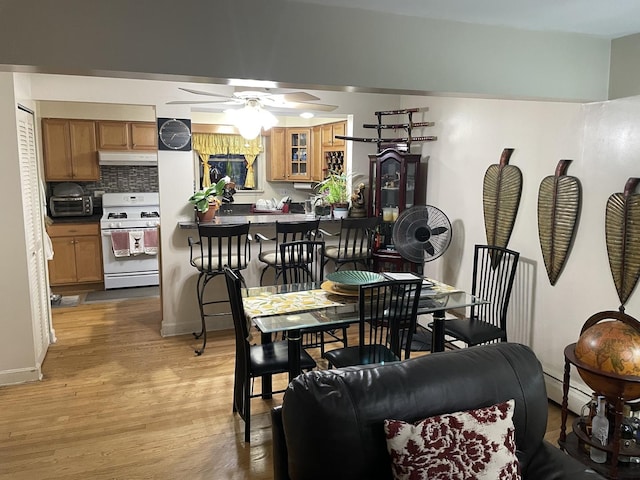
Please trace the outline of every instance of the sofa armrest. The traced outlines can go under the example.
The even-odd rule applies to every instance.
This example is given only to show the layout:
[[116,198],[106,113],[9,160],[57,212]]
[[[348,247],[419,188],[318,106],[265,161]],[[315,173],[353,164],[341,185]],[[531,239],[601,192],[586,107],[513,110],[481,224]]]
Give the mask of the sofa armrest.
[[271,411],[272,435],[272,446],[273,450],[272,454],[273,460],[274,480],[289,480],[288,467],[288,455],[282,420],[282,406],[276,406]]
[[560,449],[555,447],[546,441],[543,441],[540,447],[530,461],[528,465],[527,472],[523,472],[523,477],[539,480],[600,480],[605,478],[582,463],[578,460],[570,456]]

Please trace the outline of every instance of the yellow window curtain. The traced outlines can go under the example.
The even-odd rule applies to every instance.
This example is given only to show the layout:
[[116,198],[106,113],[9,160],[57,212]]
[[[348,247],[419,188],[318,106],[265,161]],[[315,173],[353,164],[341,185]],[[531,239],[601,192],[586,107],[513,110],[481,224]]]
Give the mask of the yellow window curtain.
[[252,140],[247,140],[238,135],[215,134],[209,133],[194,133],[192,136],[192,148],[197,151],[203,166],[203,186],[208,186],[210,182],[208,159],[210,155],[225,155],[229,154],[244,155],[247,165],[246,167],[247,171],[244,188],[255,188],[255,177],[253,165],[257,156],[262,150],[262,146],[260,136]]

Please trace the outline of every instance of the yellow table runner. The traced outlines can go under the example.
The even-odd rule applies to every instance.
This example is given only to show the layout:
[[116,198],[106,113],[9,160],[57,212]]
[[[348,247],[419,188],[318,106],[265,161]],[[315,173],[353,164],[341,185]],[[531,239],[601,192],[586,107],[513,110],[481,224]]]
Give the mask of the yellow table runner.
[[249,319],[257,317],[314,310],[334,306],[340,306],[344,304],[329,298],[329,293],[320,289],[279,294],[267,293],[253,297],[244,298],[243,301],[245,313]]
[[431,290],[437,293],[452,293],[461,292],[462,290],[444,283],[432,279],[426,278],[423,284],[423,290]]

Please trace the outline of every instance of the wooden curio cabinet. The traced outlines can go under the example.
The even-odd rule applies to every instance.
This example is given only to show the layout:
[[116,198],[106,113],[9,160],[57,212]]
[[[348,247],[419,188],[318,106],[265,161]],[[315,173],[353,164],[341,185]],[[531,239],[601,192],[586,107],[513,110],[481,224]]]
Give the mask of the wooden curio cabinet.
[[[421,169],[420,155],[403,152],[393,149],[387,149],[377,154],[369,155],[369,173],[370,183],[368,207],[369,216],[382,217],[383,221],[394,221],[399,213],[414,205],[426,205],[426,178]],[[396,216],[391,220],[383,216],[383,209],[395,209]]]
[[393,245],[392,234],[394,225],[399,215],[405,210],[415,205],[426,205],[426,171],[421,164],[419,154],[412,154],[392,149],[387,149],[375,154],[369,155],[369,168],[370,186],[368,198],[368,215],[380,218],[374,246],[373,261],[375,271],[415,271],[420,273],[422,266],[406,261],[398,254]]

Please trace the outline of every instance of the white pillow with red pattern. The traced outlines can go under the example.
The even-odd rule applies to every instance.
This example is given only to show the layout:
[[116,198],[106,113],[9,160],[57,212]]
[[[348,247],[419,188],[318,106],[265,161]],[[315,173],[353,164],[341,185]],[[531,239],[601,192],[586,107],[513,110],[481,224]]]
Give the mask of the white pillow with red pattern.
[[519,465],[515,453],[515,431],[512,419],[515,405],[514,399],[488,407],[431,417],[414,424],[396,420],[385,420],[384,425],[388,449],[392,462],[392,469],[395,480],[520,480]]

